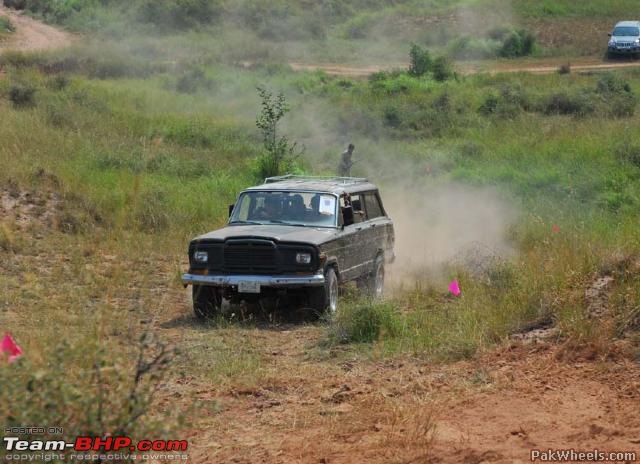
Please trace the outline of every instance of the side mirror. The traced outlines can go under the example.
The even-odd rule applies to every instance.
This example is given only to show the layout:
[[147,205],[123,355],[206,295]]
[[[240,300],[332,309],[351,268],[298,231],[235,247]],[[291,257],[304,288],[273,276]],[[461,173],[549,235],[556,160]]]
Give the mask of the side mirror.
[[353,209],[351,206],[347,206],[342,208],[343,224],[344,226],[348,226],[353,224],[354,222],[354,214]]
[[612,36],[612,35],[611,31],[610,33],[607,34],[609,38],[610,37]]
[[228,214],[230,218],[233,212],[233,210],[235,206],[235,204],[230,204],[232,205],[229,205],[228,210]]

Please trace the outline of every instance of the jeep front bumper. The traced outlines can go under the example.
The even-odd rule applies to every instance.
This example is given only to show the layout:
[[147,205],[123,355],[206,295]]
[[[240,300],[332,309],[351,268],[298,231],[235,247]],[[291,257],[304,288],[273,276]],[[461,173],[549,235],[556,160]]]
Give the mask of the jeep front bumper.
[[190,285],[188,284],[221,287],[236,287],[243,283],[254,283],[258,284],[262,287],[271,287],[280,288],[295,287],[322,286],[325,282],[325,278],[323,273],[319,273],[308,275],[280,275],[276,276],[262,275],[205,275],[191,274],[187,273],[182,275],[182,281],[185,286]]

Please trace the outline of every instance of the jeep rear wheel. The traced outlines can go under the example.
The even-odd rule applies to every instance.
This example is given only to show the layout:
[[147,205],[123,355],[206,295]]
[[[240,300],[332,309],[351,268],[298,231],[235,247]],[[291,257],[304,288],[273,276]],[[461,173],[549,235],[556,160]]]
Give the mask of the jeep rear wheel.
[[367,293],[371,297],[375,299],[381,298],[384,292],[385,274],[384,258],[380,255],[375,258],[373,271],[358,281],[358,288]]
[[192,289],[193,305],[194,312],[197,318],[201,320],[206,320],[215,318],[220,312],[222,301],[220,290],[214,287],[194,285]]
[[324,286],[311,289],[309,292],[309,302],[312,308],[319,314],[327,311],[332,314],[336,312],[338,308],[338,300],[339,288],[337,275],[335,270],[333,267],[329,267],[325,272],[325,281]]

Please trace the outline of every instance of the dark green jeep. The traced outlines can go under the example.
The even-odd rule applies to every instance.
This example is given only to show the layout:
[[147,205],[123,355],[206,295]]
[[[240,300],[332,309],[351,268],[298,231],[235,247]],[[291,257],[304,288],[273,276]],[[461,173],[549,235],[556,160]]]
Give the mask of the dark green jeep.
[[287,175],[266,180],[264,184],[242,191],[235,205],[230,206],[230,218],[226,227],[195,238],[189,245],[189,272],[181,277],[185,285],[193,284],[193,307],[198,318],[209,318],[219,313],[224,298],[230,302],[274,306],[286,301],[309,306],[319,312],[328,309],[333,312],[337,311],[339,286],[352,280],[376,298],[383,294],[385,265],[394,260],[394,227],[383,206],[377,187],[363,178],[318,178]]

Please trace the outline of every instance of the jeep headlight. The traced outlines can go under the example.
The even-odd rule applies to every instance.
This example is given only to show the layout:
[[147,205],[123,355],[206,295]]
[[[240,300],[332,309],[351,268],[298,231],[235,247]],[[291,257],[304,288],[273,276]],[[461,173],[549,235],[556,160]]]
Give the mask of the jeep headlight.
[[311,262],[311,254],[309,253],[297,253],[296,256],[296,262],[299,264],[310,264]]
[[196,251],[194,254],[194,258],[195,262],[203,264],[208,262],[208,253],[205,251]]

